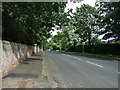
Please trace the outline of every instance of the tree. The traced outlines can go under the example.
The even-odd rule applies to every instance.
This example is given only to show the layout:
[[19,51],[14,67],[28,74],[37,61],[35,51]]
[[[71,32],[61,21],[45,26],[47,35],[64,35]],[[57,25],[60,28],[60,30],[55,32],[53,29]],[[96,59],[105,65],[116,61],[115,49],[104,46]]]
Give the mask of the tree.
[[3,39],[5,40],[17,42],[28,44],[32,44],[32,45],[36,43],[39,45],[41,44],[50,37],[50,32],[52,28],[53,26],[54,28],[54,23],[58,22],[57,21],[57,18],[60,10],[64,9],[66,3],[52,2],[39,2],[41,3],[33,2],[3,2],[2,6],[3,14],[2,20],[3,22]]
[[120,15],[119,17],[120,13],[120,2],[100,2],[102,3],[98,3],[95,5],[99,8],[99,12],[103,18],[102,17],[101,27],[102,25],[101,30],[101,34],[105,34],[103,38],[104,39],[106,40],[107,39],[113,38],[113,40],[118,41],[120,41]]
[[99,16],[98,12],[96,8],[89,5],[84,4],[84,6],[83,4],[80,8],[76,8],[76,12],[74,14],[73,12],[73,17],[75,20],[76,21],[72,24],[76,27],[76,29],[75,33],[80,35],[78,36],[82,39],[81,42],[85,42],[89,45],[91,45],[91,41],[94,36],[96,36],[99,31],[99,27],[97,23],[98,19],[99,21],[100,14]]
[[63,31],[59,33],[52,38],[52,40],[55,44],[56,42],[56,47],[58,47],[60,51],[62,48],[62,50],[66,50],[66,51],[72,48],[74,48],[80,46],[85,43],[89,45],[94,44],[99,42],[98,38],[97,37],[99,30],[99,25],[97,23],[100,19],[101,16],[98,13],[97,9],[89,5],[85,5],[85,4],[83,5],[79,8],[77,8],[75,13],[72,12],[72,9],[69,9],[67,13],[66,11],[65,14],[61,13],[61,17],[62,15],[64,20],[61,21],[64,21],[65,19],[65,22],[60,23],[61,31]]
[[74,33],[74,28],[70,25],[68,26],[62,26],[61,30],[63,30],[57,34],[58,35],[53,36],[51,40],[49,42],[50,49],[52,45],[54,48],[53,49],[63,50],[68,51],[71,47],[75,47],[79,45],[80,45],[80,39],[78,35]]

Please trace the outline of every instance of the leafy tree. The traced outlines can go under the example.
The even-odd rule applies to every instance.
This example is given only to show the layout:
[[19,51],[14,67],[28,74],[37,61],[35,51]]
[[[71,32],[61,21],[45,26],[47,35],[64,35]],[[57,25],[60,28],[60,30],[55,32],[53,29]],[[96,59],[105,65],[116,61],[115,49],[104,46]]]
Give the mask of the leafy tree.
[[80,39],[78,35],[74,33],[74,30],[72,26],[71,25],[67,26],[62,26],[61,30],[62,28],[62,32],[60,32],[56,35],[52,37],[51,41],[49,41],[51,47],[52,45],[55,49],[68,51],[71,47],[75,47],[79,45],[80,45]]
[[33,44],[38,43],[36,44],[41,44],[45,41],[51,36],[50,33],[51,30],[54,26],[57,21],[57,18],[60,10],[64,9],[66,3],[50,2],[39,2],[41,3],[33,2],[3,2],[2,5],[3,15],[2,19],[3,23],[3,39],[6,40],[17,42],[19,42],[29,44]]
[[99,13],[101,14],[103,18],[102,17],[101,27],[102,25],[101,30],[101,34],[105,34],[103,38],[103,39],[107,40],[105,39],[115,38],[112,40],[119,41],[120,41],[120,15],[119,17],[120,13],[120,2],[102,2],[100,3],[96,3],[96,5],[99,9]]
[[98,27],[97,21],[99,21],[100,14],[99,16],[98,12],[96,8],[89,5],[83,4],[85,5],[83,5],[79,8],[77,8],[75,13],[73,13],[73,17],[75,20],[75,21],[73,25],[77,28],[76,29],[75,33],[78,34],[79,34],[79,36],[82,40],[80,41],[85,42],[89,45],[91,45],[91,41],[94,36],[96,36],[99,31],[99,25]]
[[83,42],[89,45],[97,43],[100,43],[100,40],[97,39],[97,36],[99,31],[99,27],[97,23],[99,21],[100,21],[101,16],[100,15],[96,9],[96,8],[93,7],[88,5],[83,5],[79,8],[77,8],[75,13],[72,12],[72,9],[69,9],[67,13],[66,11],[65,14],[61,13],[61,16],[64,16],[62,21],[66,20],[65,22],[59,23],[61,28],[61,31],[63,31],[59,33],[52,38],[52,40],[55,44],[58,49],[59,47],[59,50],[66,50],[66,51],[70,49],[70,48],[74,48],[79,46],[83,44]]

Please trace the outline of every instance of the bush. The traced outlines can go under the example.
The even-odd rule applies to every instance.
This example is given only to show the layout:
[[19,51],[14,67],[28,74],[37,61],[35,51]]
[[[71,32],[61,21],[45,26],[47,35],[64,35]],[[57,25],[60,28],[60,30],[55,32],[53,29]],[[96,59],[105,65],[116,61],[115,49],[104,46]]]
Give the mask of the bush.
[[120,44],[97,44],[99,45],[94,45],[91,50],[92,53],[101,54],[107,54],[120,55],[120,50],[119,52],[120,48]]
[[83,52],[83,45],[79,45],[79,46],[72,47],[74,46],[70,47],[69,51],[72,52]]
[[120,44],[98,44],[94,45],[84,45],[85,46],[83,47],[83,45],[80,45],[75,47],[69,47],[71,48],[67,51],[74,52],[83,52],[83,49],[84,47],[84,52],[88,53],[101,54],[107,54],[120,55]]
[[84,48],[84,52],[91,53],[91,51],[93,47],[93,45],[85,45]]

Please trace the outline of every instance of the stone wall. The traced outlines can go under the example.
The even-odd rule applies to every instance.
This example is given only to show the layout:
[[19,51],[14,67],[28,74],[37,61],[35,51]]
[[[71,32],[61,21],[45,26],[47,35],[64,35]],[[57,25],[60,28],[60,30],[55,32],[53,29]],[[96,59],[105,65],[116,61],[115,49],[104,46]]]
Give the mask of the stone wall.
[[2,56],[1,58],[2,54],[2,43],[0,39],[0,90],[2,89],[2,71],[1,64]]
[[0,41],[2,42],[0,46],[0,49],[3,51],[0,51],[2,57],[0,62],[1,64],[0,68],[1,66],[2,68],[2,77],[8,74],[9,71],[15,67],[21,62],[27,58],[30,57],[34,50],[34,47],[32,46],[28,46],[24,44],[15,43],[6,41]]

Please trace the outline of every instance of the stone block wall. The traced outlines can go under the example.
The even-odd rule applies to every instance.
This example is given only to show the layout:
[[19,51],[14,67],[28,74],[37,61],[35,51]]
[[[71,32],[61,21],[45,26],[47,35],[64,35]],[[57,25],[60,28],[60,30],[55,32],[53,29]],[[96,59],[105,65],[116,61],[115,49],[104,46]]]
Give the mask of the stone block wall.
[[33,51],[34,47],[33,46],[29,46],[24,44],[16,43],[5,41],[1,41],[0,47],[1,51],[0,50],[1,55],[1,59],[0,57],[1,61],[0,59],[1,66],[0,66],[2,70],[2,77],[8,74],[9,71],[14,68],[21,62],[27,58],[30,57],[34,50]]
[[2,54],[2,43],[0,39],[0,90],[2,89],[2,70],[1,66]]

